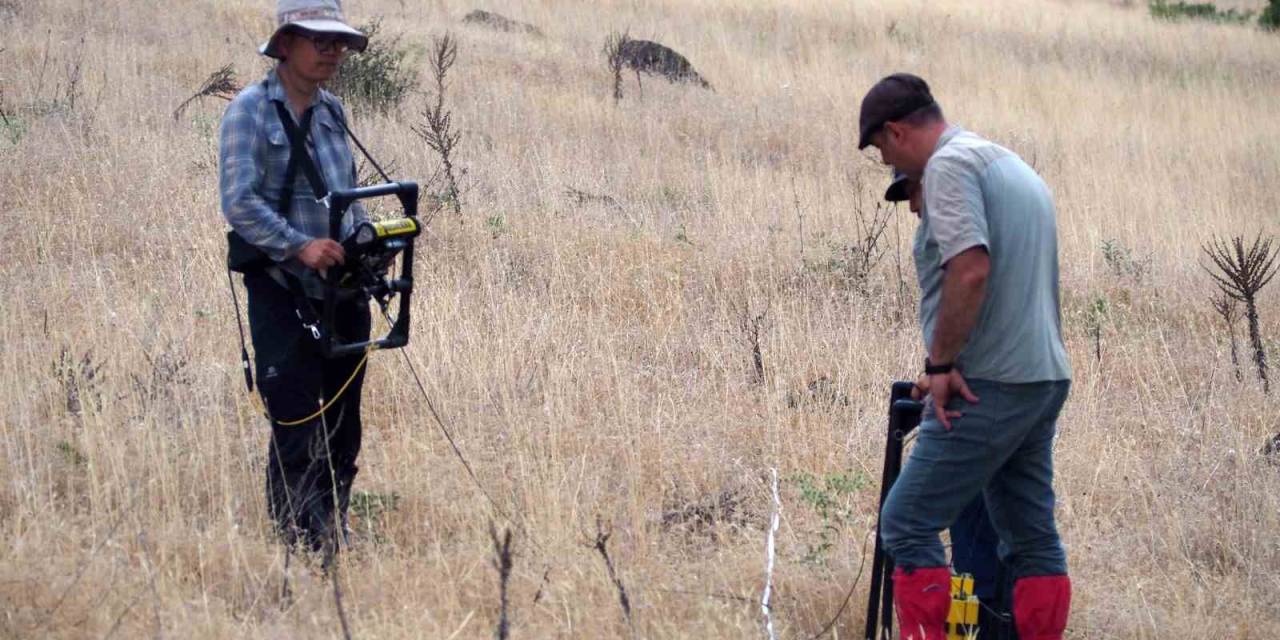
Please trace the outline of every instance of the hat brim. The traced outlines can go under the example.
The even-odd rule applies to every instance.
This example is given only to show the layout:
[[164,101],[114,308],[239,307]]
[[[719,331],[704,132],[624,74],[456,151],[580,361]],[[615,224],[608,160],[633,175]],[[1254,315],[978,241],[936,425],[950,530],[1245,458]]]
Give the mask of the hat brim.
[[889,202],[902,202],[911,199],[908,193],[907,184],[908,180],[905,178],[895,181],[889,185],[884,195],[884,199]]
[[903,172],[895,168],[893,173],[892,180],[884,195],[884,199],[889,202],[902,202],[910,199],[909,188],[910,178]]
[[861,132],[858,145],[858,150],[861,151],[872,144],[871,139],[874,134],[885,124],[881,122],[868,127]]
[[281,35],[291,30],[300,30],[317,33],[327,33],[345,36],[349,39],[348,48],[353,51],[362,52],[368,47],[368,37],[358,30],[338,20],[321,19],[319,20],[303,20],[288,23],[279,27],[269,40],[259,47],[259,53],[266,56],[279,59],[278,41]]

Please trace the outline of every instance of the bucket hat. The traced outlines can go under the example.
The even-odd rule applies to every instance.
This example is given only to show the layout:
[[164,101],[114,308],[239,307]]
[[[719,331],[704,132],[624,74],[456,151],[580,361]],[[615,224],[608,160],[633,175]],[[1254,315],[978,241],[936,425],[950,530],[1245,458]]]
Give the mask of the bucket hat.
[[366,50],[368,39],[366,35],[347,24],[342,11],[340,0],[277,0],[277,28],[268,41],[259,48],[260,54],[279,59],[281,54],[278,48],[278,42],[281,35],[292,30],[299,30],[307,32],[338,35],[346,38],[349,49],[359,52]]

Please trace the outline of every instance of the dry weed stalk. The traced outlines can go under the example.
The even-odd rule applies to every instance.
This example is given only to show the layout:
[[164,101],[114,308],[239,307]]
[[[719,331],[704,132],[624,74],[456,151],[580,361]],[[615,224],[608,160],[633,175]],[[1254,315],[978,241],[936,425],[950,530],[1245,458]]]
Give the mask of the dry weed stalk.
[[894,211],[893,207],[877,202],[873,211],[869,216],[865,215],[860,197],[855,206],[855,217],[857,237],[846,249],[849,261],[847,266],[849,275],[857,286],[865,288],[867,279],[886,253],[888,248],[884,245],[888,223]]
[[75,112],[77,102],[82,92],[83,67],[85,51],[85,37],[81,36],[71,59],[65,64],[65,86],[59,84],[55,89],[55,102],[59,101],[57,96],[62,95],[61,100],[68,112]]
[[64,346],[60,350],[57,358],[53,363],[53,373],[62,388],[65,400],[65,408],[71,415],[80,415],[88,401],[96,409],[101,403],[101,395],[97,390],[103,381],[102,369],[105,361],[96,357],[92,349],[88,349],[77,359],[69,348]]
[[510,529],[504,529],[502,536],[500,537],[495,527],[490,523],[489,533],[494,550],[493,566],[498,571],[500,583],[500,610],[498,624],[494,636],[499,640],[506,640],[509,636],[509,583],[513,565],[512,554],[512,534]]
[[348,619],[345,610],[338,572],[338,562],[334,561],[327,568],[327,572],[331,582],[332,592],[336,612],[339,620],[342,637],[346,640],[352,640],[352,635]]
[[1103,325],[1107,315],[1107,311],[1108,307],[1107,298],[1099,296],[1092,302],[1088,308],[1086,316],[1086,329],[1094,343],[1095,361],[1101,364],[1101,341]]
[[603,48],[603,52],[606,60],[607,66],[611,73],[613,88],[612,94],[616,105],[623,98],[622,85],[622,71],[625,61],[622,51],[624,45],[630,40],[628,31],[619,32],[614,30],[607,37]]
[[735,319],[740,333],[740,337],[746,347],[750,350],[752,366],[752,381],[760,385],[766,381],[762,350],[762,335],[770,327],[771,298],[766,298],[762,309],[754,309],[750,301],[745,299],[739,304],[734,306]]
[[445,185],[444,200],[450,204],[455,214],[461,214],[460,194],[453,154],[461,138],[461,133],[453,130],[452,113],[444,104],[448,87],[447,77],[457,58],[457,41],[448,32],[444,36],[434,39],[429,61],[434,81],[434,91],[422,113],[423,123],[410,127],[441,160]]
[[802,266],[806,258],[804,222],[805,218],[804,211],[802,207],[797,187],[794,172],[790,177],[793,199],[793,205],[798,223],[798,232],[799,254]]
[[1236,380],[1241,382],[1243,378],[1239,363],[1238,352],[1238,344],[1236,332],[1236,326],[1240,317],[1240,309],[1237,300],[1224,293],[1220,293],[1220,295],[1211,297],[1211,302],[1215,311],[1223,320],[1228,332],[1230,348],[1230,354]]
[[[0,124],[2,124],[6,130],[11,129],[13,126],[12,118],[15,116],[7,105],[4,92],[2,87],[0,87]],[[4,53],[4,49],[0,49],[0,53]]]
[[592,546],[601,556],[605,564],[608,576],[618,593],[620,605],[623,612],[625,621],[630,629],[634,630],[630,600],[624,585],[617,573],[607,548],[607,543],[613,533],[605,529],[600,518],[596,519],[596,534]]
[[537,605],[541,600],[545,590],[549,583],[549,579],[551,571],[551,567],[547,566],[544,570],[538,587],[532,599],[532,604]]
[[195,93],[180,104],[172,114],[175,121],[179,119],[184,111],[192,102],[204,97],[215,97],[230,102],[242,88],[236,79],[236,74],[232,64],[227,64],[209,75]]
[[1269,392],[1269,383],[1265,349],[1261,338],[1257,305],[1257,295],[1273,278],[1277,271],[1276,259],[1280,254],[1274,250],[1273,237],[1259,233],[1247,250],[1241,236],[1233,237],[1230,242],[1213,239],[1201,247],[1218,271],[1204,267],[1224,296],[1245,304],[1245,313],[1248,323],[1254,361],[1265,392]]

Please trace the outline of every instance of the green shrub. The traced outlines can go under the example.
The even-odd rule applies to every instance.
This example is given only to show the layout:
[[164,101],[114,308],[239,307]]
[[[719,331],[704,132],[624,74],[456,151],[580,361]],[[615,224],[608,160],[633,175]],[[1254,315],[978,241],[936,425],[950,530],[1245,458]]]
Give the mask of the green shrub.
[[798,485],[801,501],[815,512],[820,521],[815,540],[807,544],[803,562],[825,566],[829,554],[841,539],[844,528],[854,522],[856,513],[853,503],[853,495],[870,486],[869,480],[860,471],[850,470],[842,473],[834,473],[818,476],[805,472],[793,474],[789,479]]
[[1105,262],[1112,273],[1117,276],[1130,278],[1135,282],[1141,282],[1150,273],[1152,260],[1150,256],[1141,257],[1119,240],[1107,239],[1100,245]]
[[0,107],[0,148],[7,146],[13,147],[18,145],[27,132],[28,127],[26,123],[16,115],[9,114]]
[[1280,0],[1269,0],[1268,5],[1262,12],[1259,18],[1259,25],[1264,29],[1270,31],[1280,30]]
[[[1207,20],[1215,22],[1242,24],[1248,22],[1253,16],[1253,12],[1243,11],[1238,11],[1234,9],[1220,10],[1212,3],[1167,2],[1166,0],[1151,0],[1148,5],[1150,13],[1154,18],[1169,20],[1176,20],[1185,18]],[[1273,4],[1277,1],[1272,0]]]
[[386,541],[383,532],[386,526],[387,514],[397,511],[402,497],[396,492],[383,493],[358,491],[352,494],[349,507],[353,522],[354,530],[376,545]]
[[369,37],[369,45],[364,52],[351,54],[342,63],[338,73],[327,88],[342,99],[347,106],[354,110],[366,110],[385,114],[395,109],[415,87],[416,77],[406,62],[410,51],[401,45],[399,36],[378,38],[381,27],[380,18],[357,27]]

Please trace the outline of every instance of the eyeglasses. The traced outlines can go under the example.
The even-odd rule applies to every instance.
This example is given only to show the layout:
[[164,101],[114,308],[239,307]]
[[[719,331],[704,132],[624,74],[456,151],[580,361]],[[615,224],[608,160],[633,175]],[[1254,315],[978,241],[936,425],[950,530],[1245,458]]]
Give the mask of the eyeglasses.
[[305,39],[309,40],[318,53],[324,54],[337,53],[344,53],[350,49],[350,41],[345,37],[340,35],[326,34],[302,34]]

